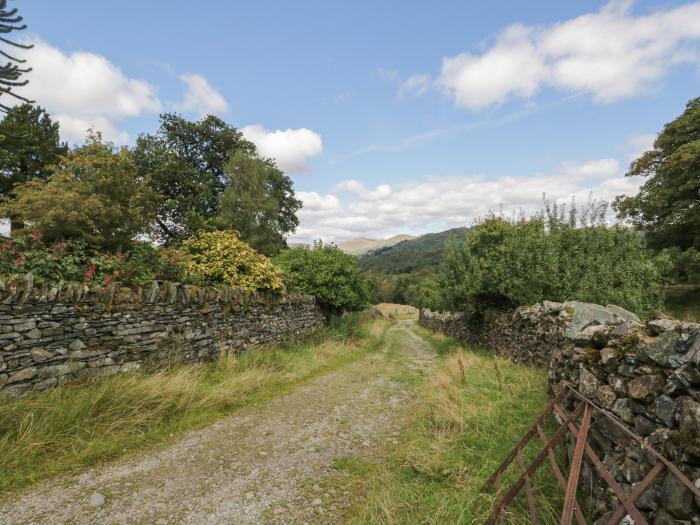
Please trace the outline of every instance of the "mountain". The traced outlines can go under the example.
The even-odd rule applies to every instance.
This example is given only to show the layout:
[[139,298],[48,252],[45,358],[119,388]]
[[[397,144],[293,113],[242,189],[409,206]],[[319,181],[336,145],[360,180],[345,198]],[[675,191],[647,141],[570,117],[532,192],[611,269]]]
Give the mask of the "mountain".
[[453,236],[459,238],[463,236],[469,229],[465,227],[460,227],[437,233],[432,233],[399,242],[393,245],[378,248],[359,257],[359,263],[364,270],[377,273],[396,274],[411,273],[427,269],[433,271],[441,264],[445,244]]
[[374,240],[376,239],[360,238],[346,241],[337,244],[338,248],[349,254],[359,256],[374,250],[392,246],[400,242],[415,239],[415,237],[410,235],[400,234],[384,239]]

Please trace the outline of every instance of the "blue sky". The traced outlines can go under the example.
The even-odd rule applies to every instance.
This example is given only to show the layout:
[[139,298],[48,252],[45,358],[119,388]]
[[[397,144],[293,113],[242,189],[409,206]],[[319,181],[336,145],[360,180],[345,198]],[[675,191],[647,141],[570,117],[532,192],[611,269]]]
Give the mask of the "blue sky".
[[680,113],[688,100],[700,95],[700,2],[655,1],[571,2],[341,2],[337,1],[261,2],[201,1],[108,2],[13,0],[29,26],[28,37],[38,44],[27,56],[34,66],[30,94],[60,119],[65,137],[79,143],[86,127],[93,125],[117,143],[131,143],[140,132],[155,130],[161,111],[178,111],[192,119],[211,111],[241,129],[292,176],[305,206],[296,240],[380,237],[398,233],[422,233],[470,223],[490,209],[538,209],[543,191],[553,199],[585,199],[589,192],[606,199],[635,190],[640,181],[622,177],[631,158],[648,147],[661,127]]

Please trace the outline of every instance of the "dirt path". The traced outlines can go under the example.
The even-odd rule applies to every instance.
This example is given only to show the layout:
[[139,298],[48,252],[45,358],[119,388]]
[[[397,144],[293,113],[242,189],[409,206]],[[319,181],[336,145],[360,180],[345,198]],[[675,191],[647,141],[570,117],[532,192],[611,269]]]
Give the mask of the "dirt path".
[[86,472],[81,475],[50,480],[23,494],[0,503],[0,524],[40,523],[101,523],[156,524],[185,523],[339,523],[349,503],[341,485],[326,482],[343,473],[333,468],[334,461],[352,455],[362,458],[376,456],[396,442],[395,437],[411,412],[412,396],[411,381],[429,369],[434,356],[430,347],[412,331],[412,321],[401,321],[388,331],[386,347],[364,359],[322,376],[292,392],[259,406],[238,413],[200,430],[189,433],[175,443],[141,456]]

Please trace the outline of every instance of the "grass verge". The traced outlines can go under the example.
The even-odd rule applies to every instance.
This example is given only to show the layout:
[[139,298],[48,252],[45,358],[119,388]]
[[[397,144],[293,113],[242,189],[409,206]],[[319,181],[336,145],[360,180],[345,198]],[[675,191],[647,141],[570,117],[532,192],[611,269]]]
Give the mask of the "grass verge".
[[[495,501],[494,493],[481,493],[481,487],[546,404],[546,375],[544,371],[462,347],[453,339],[416,328],[416,332],[431,343],[440,356],[435,370],[418,389],[421,403],[414,421],[404,433],[395,451],[388,460],[358,469],[336,465],[349,475],[363,478],[350,522],[357,523],[406,524],[482,523],[489,514]],[[535,481],[538,503],[544,510],[539,517],[541,523],[558,522],[552,508],[558,504],[548,471]],[[529,522],[525,503],[519,499],[506,517],[508,523]],[[536,449],[525,450],[525,457],[533,457]],[[512,475],[504,480],[505,487],[513,479]]]
[[229,414],[236,409],[282,394],[320,374],[361,358],[381,346],[388,323],[358,314],[343,320],[337,319],[304,340],[235,354],[225,354],[213,363],[189,365],[172,365],[150,374],[133,373],[63,386],[49,391],[14,399],[0,399],[0,493],[8,493],[54,475],[78,471],[148,445],[160,442]]

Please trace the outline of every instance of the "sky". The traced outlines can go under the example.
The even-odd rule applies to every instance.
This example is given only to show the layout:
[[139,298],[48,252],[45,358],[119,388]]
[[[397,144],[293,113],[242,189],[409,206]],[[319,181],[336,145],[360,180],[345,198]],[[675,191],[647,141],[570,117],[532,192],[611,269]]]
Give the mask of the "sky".
[[632,160],[650,147],[662,126],[680,114],[689,100],[700,95],[700,1],[626,1],[436,2],[303,0],[296,1],[162,0],[155,1],[9,0],[29,25],[22,37],[36,46],[23,54],[34,69],[23,93],[33,98],[59,121],[64,139],[79,144],[91,126],[117,144],[133,144],[140,133],[156,131],[160,112],[177,112],[193,120],[214,113],[241,130],[263,156],[272,157],[291,178],[303,206],[292,242],[339,241],[360,237],[381,238],[400,233],[418,234],[471,224],[492,210],[535,212],[542,207],[543,194],[550,200],[614,199],[615,195],[635,193],[643,179],[623,176]]

